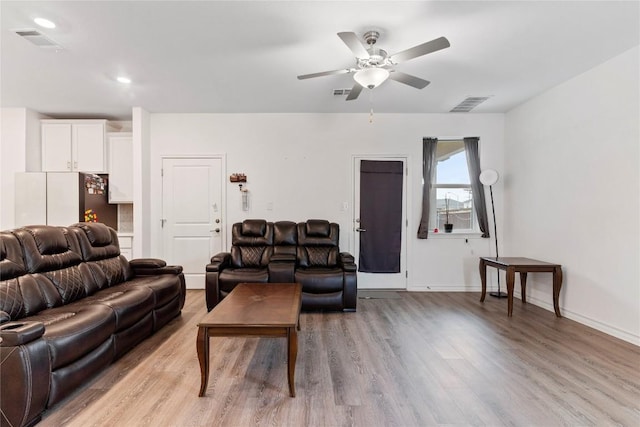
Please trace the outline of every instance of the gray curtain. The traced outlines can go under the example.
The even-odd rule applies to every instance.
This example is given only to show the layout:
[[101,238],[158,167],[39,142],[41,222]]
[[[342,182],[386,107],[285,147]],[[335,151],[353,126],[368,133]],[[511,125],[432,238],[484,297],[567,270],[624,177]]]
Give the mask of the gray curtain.
[[428,235],[430,210],[430,197],[431,187],[436,165],[436,155],[438,140],[437,138],[423,138],[423,178],[424,182],[423,186],[422,205],[422,212],[417,234],[418,239],[427,239]]
[[466,155],[470,178],[473,200],[476,212],[479,227],[482,233],[482,237],[486,238],[490,237],[489,233],[488,220],[485,197],[484,187],[479,179],[480,171],[481,173],[480,165],[478,145],[479,138],[475,137],[464,138],[464,142]]

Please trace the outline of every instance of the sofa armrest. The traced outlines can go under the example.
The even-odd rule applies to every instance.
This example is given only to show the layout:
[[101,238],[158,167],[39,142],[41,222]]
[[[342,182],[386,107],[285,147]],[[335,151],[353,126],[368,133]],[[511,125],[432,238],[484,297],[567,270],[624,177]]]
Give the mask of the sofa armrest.
[[136,258],[138,259],[133,259],[129,261],[130,264],[133,269],[144,268],[160,268],[166,266],[166,262],[163,260],[155,258]]
[[205,296],[207,311],[212,310],[218,303],[220,299],[219,292],[219,284],[218,280],[220,272],[231,264],[231,254],[228,252],[222,252],[213,256],[210,263],[206,266],[205,279]]
[[153,258],[140,258],[129,261],[129,263],[133,271],[136,276],[144,276],[168,274],[175,275],[182,273],[184,267],[180,266],[168,266],[164,260]]
[[275,254],[270,257],[270,263],[273,262],[277,263],[284,262],[296,262],[296,255],[294,254]]
[[206,267],[206,272],[218,272],[230,265],[231,258],[231,254],[228,252],[222,252],[215,255],[211,258],[210,263]]
[[46,340],[42,337],[45,330],[44,324],[40,322],[15,320],[0,325],[0,356],[2,375],[0,375],[0,411],[1,415],[0,425],[15,426],[33,425],[39,421],[48,401],[51,387],[51,366],[49,349]]
[[44,334],[45,330],[44,324],[41,322],[26,321],[22,322],[18,320],[17,321],[7,322],[0,325],[0,347],[12,347],[23,345],[38,339]]
[[0,310],[0,324],[2,324],[10,321],[11,319],[9,314],[4,311]]
[[357,267],[355,263],[355,258],[350,253],[346,252],[341,252],[340,255],[340,264],[344,271],[355,272],[356,272]]
[[272,255],[270,258],[268,266],[269,282],[276,283],[291,283],[295,282],[296,254],[291,254],[281,253]]

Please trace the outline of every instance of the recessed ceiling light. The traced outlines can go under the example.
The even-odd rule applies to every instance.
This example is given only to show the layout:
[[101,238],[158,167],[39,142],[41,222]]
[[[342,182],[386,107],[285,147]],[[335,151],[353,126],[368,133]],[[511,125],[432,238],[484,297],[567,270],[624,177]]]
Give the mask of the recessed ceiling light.
[[125,84],[129,84],[131,83],[131,79],[127,77],[122,76],[118,76],[116,80],[121,83]]
[[39,18],[39,17],[34,19],[34,22],[38,25],[44,28],[51,29],[55,28],[57,26],[53,22],[43,18]]

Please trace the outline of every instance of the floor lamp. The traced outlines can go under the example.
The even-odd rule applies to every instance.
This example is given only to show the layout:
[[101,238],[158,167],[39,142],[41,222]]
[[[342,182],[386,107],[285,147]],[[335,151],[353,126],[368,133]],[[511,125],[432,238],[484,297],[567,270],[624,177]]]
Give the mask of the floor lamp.
[[[479,176],[480,182],[484,185],[488,185],[490,189],[491,200],[493,221],[494,227],[494,233],[496,252],[496,258],[500,257],[499,256],[497,230],[494,201],[493,195],[492,186],[498,181],[499,175],[497,171],[490,169],[488,169],[481,172]],[[497,278],[498,282],[498,292],[490,292],[491,296],[499,298],[503,298],[507,297],[507,293],[501,292],[500,285],[500,271],[497,272],[498,276]]]

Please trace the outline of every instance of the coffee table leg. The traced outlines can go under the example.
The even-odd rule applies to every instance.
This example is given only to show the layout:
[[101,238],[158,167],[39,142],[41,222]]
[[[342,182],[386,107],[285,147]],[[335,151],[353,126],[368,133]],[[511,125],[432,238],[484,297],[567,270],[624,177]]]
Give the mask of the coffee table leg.
[[199,396],[200,397],[204,396],[206,391],[208,382],[209,374],[209,343],[208,328],[204,327],[199,327],[198,331],[197,340],[197,352],[200,366],[201,374],[201,385],[200,389]]
[[291,397],[295,397],[295,383],[294,378],[298,347],[297,338],[297,334],[296,327],[289,327],[287,336],[288,342],[288,380],[290,393]]

